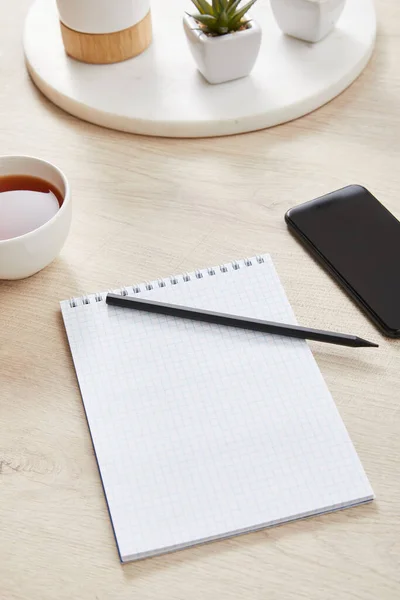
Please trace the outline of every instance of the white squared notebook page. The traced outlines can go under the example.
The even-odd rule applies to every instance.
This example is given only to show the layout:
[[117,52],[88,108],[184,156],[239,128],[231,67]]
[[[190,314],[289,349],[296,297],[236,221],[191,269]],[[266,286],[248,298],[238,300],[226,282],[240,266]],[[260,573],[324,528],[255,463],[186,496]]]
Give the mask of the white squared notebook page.
[[[103,294],[76,301],[72,308],[69,301],[60,303],[121,559],[125,562],[192,545],[371,500],[373,492],[340,416],[309,348],[305,341],[106,305]],[[146,298],[260,319],[297,323],[270,257],[264,256],[162,281],[126,290]]]

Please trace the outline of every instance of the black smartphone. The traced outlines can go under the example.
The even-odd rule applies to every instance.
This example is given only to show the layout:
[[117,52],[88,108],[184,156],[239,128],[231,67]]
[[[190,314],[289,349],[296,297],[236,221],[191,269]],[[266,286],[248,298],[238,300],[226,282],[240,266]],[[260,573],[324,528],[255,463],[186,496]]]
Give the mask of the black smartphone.
[[385,334],[391,337],[400,337],[400,222],[364,187],[357,185],[351,185],[300,205],[291,209],[286,213],[285,218],[289,228],[367,313]]

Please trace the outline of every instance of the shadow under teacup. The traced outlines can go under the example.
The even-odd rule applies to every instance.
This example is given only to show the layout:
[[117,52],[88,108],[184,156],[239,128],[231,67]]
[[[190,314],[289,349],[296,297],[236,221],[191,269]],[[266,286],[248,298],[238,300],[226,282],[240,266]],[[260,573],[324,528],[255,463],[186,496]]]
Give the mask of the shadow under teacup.
[[41,159],[25,156],[0,156],[0,279],[20,279],[33,275],[51,263],[59,253],[65,242],[69,232],[72,215],[70,189],[65,175],[55,166]]

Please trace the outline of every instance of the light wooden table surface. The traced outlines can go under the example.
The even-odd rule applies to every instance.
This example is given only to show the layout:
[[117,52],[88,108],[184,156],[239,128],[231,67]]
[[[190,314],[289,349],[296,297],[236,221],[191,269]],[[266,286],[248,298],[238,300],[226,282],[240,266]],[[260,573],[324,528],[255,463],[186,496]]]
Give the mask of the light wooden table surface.
[[[25,281],[0,283],[0,598],[6,600],[109,600],[113,599],[214,600],[387,600],[400,598],[400,342],[385,340],[285,229],[283,216],[288,207],[349,183],[363,183],[400,218],[400,7],[395,0],[378,1],[379,33],[375,53],[365,72],[349,90],[325,107],[299,121],[267,131],[229,138],[184,141],[138,137],[113,132],[80,122],[55,108],[36,91],[25,72],[21,44],[22,27],[29,0],[0,0],[0,152],[36,154],[59,165],[69,176],[73,191],[74,215],[71,234],[59,259],[43,272]],[[381,343],[379,351],[362,351],[313,345],[314,353],[378,497],[372,504],[132,564],[120,566],[58,305],[60,298],[188,270],[266,251],[271,253],[300,323],[352,332]]]

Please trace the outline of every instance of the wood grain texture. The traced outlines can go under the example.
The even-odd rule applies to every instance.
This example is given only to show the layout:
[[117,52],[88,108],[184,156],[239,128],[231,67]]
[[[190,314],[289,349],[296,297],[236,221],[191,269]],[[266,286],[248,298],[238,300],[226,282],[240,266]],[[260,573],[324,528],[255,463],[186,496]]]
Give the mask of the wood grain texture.
[[[70,176],[74,208],[72,232],[61,255],[50,267],[28,280],[0,284],[0,598],[7,600],[133,600],[205,600],[397,600],[400,596],[400,341],[383,339],[355,306],[288,233],[282,217],[290,206],[352,182],[365,184],[399,218],[400,55],[400,8],[393,0],[378,0],[379,32],[375,54],[362,76],[341,96],[318,111],[298,121],[270,130],[236,137],[186,141],[137,137],[82,123],[54,107],[37,92],[25,72],[20,37],[29,0],[0,1],[0,80],[0,138],[2,153],[36,154],[59,165]],[[305,325],[352,332],[381,344],[379,350],[354,350],[313,344],[313,350],[377,495],[375,503],[121,567],[119,562],[57,301],[66,297],[167,275],[266,251],[271,253],[298,318]]]
[[151,11],[138,23],[124,30],[106,34],[100,34],[82,33],[69,28],[64,23],[60,22],[61,33],[65,49],[68,55],[82,62],[93,64],[107,64],[120,62],[138,55],[148,48],[152,40]]

